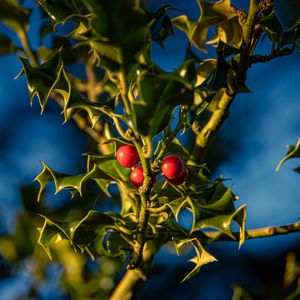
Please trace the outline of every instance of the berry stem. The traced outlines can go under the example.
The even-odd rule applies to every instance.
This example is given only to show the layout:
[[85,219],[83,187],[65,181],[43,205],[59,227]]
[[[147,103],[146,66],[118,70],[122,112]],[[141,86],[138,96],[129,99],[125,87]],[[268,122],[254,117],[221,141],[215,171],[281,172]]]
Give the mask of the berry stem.
[[139,155],[141,164],[143,169],[144,176],[144,180],[143,184],[139,189],[140,198],[141,204],[138,217],[138,222],[136,230],[136,237],[134,251],[131,262],[130,261],[129,269],[139,268],[143,263],[142,255],[145,242],[147,226],[148,224],[150,213],[148,209],[148,204],[150,201],[150,193],[152,180],[151,175],[150,161],[145,157],[141,143],[136,140],[132,140],[135,146]]

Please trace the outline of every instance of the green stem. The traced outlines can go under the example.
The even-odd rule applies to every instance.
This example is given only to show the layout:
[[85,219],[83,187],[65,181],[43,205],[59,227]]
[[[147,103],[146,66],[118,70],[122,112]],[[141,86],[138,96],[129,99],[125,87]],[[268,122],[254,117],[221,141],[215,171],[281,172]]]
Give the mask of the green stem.
[[234,99],[234,95],[230,94],[226,88],[221,88],[223,89],[219,90],[215,97],[220,97],[219,101],[218,106],[207,123],[202,129],[196,137],[195,144],[192,152],[190,161],[202,162],[209,147],[216,133],[220,128],[229,115],[230,106]]
[[31,61],[33,66],[37,66],[38,64],[38,62],[32,50],[31,49],[28,39],[27,34],[25,30],[22,30],[18,32],[18,35],[23,48],[28,57]]
[[159,160],[164,156],[165,152],[170,144],[171,144],[174,139],[180,131],[182,128],[182,122],[179,120],[178,124],[168,137],[165,137],[165,138],[162,143],[161,149],[159,153],[155,158],[155,160]]
[[247,46],[250,42],[250,37],[253,29],[254,23],[257,13],[259,0],[250,0],[248,16],[246,21],[244,25],[243,26],[243,30],[244,40]]
[[158,214],[167,210],[168,208],[169,207],[165,204],[159,207],[149,207],[148,209],[151,213]]
[[127,270],[126,274],[123,277],[120,282],[117,286],[110,298],[110,300],[128,300],[133,299],[136,290],[139,283],[140,283],[147,280],[144,274],[138,269],[133,269],[135,270]]
[[[294,223],[285,225],[259,228],[247,230],[246,235],[246,239],[252,239],[268,237],[287,234],[291,233],[298,232],[300,231],[300,222],[296,222]],[[238,232],[233,232],[233,237],[234,235],[235,239],[233,239],[227,235],[222,232],[217,231],[213,231],[211,232],[205,232],[205,235],[212,238],[216,241],[239,241],[240,237],[240,233]]]
[[142,149],[142,145],[137,141],[135,140],[133,141],[139,155],[141,164],[143,169],[144,176],[144,180],[143,184],[139,189],[141,204],[139,214],[137,227],[136,232],[136,238],[134,250],[131,263],[130,262],[129,268],[136,268],[143,264],[142,255],[146,237],[146,232],[150,214],[148,210],[148,204],[150,200],[151,180],[151,171],[150,164],[149,160],[145,157]]
[[118,132],[121,136],[123,138],[129,141],[132,141],[133,139],[133,138],[127,135],[126,134],[121,125],[120,121],[116,116],[112,115],[111,115],[111,117],[113,120],[115,124],[116,128]]
[[119,88],[121,95],[122,99],[125,109],[126,114],[129,115],[131,114],[131,110],[129,100],[127,96],[128,90],[127,84],[126,75],[124,71],[121,71],[119,75]]
[[147,158],[150,158],[152,154],[153,150],[153,146],[152,139],[150,137],[146,137],[145,142],[146,140],[146,145],[147,149],[146,153],[143,155]]

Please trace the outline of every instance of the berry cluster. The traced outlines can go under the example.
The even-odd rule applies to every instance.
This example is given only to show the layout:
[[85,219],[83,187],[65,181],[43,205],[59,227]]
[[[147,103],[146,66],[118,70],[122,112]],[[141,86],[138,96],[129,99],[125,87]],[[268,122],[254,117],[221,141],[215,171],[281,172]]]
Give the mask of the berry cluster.
[[[176,186],[182,184],[186,180],[188,173],[187,169],[182,160],[178,156],[174,155],[168,155],[162,160],[161,170],[166,179],[169,184]],[[116,158],[119,164],[124,167],[129,168],[135,167],[140,161],[138,153],[135,147],[130,145],[124,145],[119,147],[116,153]],[[143,170],[142,166],[138,166],[131,171],[130,177],[130,181],[134,186],[139,187],[144,183],[144,177]],[[156,181],[156,177],[152,177],[152,184],[155,185]]]

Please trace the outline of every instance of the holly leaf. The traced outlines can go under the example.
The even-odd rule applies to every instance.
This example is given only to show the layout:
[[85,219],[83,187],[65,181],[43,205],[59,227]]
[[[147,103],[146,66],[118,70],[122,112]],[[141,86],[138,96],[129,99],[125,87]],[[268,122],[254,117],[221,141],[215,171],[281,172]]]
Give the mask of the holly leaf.
[[199,0],[197,1],[201,11],[200,17],[197,22],[191,20],[185,16],[181,16],[173,19],[173,24],[186,33],[190,41],[194,46],[206,53],[205,44],[207,40],[208,29],[211,25],[217,27],[217,32],[211,41],[214,43],[220,40],[227,44],[231,44],[236,47],[240,46],[242,42],[242,28],[239,21],[238,12],[231,4],[231,0],[223,0],[216,2],[206,2]]
[[[88,165],[91,166],[95,165],[108,176],[114,180],[116,182],[128,182],[130,173],[130,169],[122,167],[117,161],[114,154],[107,155],[89,154],[88,157]],[[88,170],[90,170],[89,167]]]
[[205,88],[213,91],[216,92],[223,87],[227,87],[227,74],[230,69],[230,66],[224,58],[222,50],[218,51],[217,52],[218,57],[217,60],[216,67],[206,79],[200,84],[199,88]]
[[288,151],[286,155],[279,163],[276,168],[277,173],[278,172],[282,165],[288,160],[294,158],[299,158],[300,156],[300,139],[299,137],[296,146],[290,145],[288,145]]
[[[190,156],[190,154],[188,150],[182,145],[178,139],[179,138],[174,138],[165,151],[165,155],[169,154],[173,154],[175,153],[180,156],[183,160],[188,160]],[[163,143],[161,139],[158,143],[157,147],[156,147],[154,155],[159,155],[157,154],[161,151],[162,143]]]
[[51,95],[59,95],[63,101],[63,110],[65,122],[69,120],[73,115],[79,111],[84,110],[87,114],[91,123],[92,127],[96,124],[103,113],[111,117],[113,113],[110,108],[102,104],[89,101],[86,97],[77,90],[71,86],[70,81],[62,63],[61,56],[61,49],[53,52],[43,64],[35,67],[32,66],[27,59],[20,57],[19,58],[23,66],[23,68],[20,74],[24,71],[26,76],[31,106],[35,95],[38,99],[41,107],[41,112],[43,112],[48,101]]
[[197,81],[195,85],[198,86],[200,85],[211,75],[213,71],[215,71],[217,64],[217,60],[213,58],[209,58],[202,61],[200,63],[197,69]]
[[138,85],[139,94],[136,100],[133,104],[133,108],[134,112],[133,117],[134,126],[141,135],[153,137],[167,126],[170,120],[172,110],[178,105],[183,104],[191,105],[193,102],[193,97],[192,86],[179,76],[171,74],[160,74],[156,76],[151,75],[144,71],[139,78]]
[[228,214],[213,216],[209,214],[205,213],[200,213],[200,217],[198,221],[197,221],[195,225],[195,229],[212,228],[219,230],[223,232],[227,235],[233,239],[236,239],[232,232],[232,224],[234,220],[240,227],[240,233],[239,248],[243,244],[246,238],[245,224],[246,216],[246,205],[241,205],[236,211],[229,215]]
[[234,204],[234,196],[231,189],[229,187],[224,193],[224,186],[221,181],[214,186],[213,187],[214,191],[212,195],[207,199],[207,194],[205,190],[204,189],[204,193],[197,193],[198,197],[193,196],[194,203],[201,209],[205,209],[207,211],[215,212],[223,214],[230,214],[234,212],[235,211]]
[[150,19],[149,23],[152,40],[159,44],[163,49],[164,47],[164,43],[165,39],[169,36],[174,35],[173,26],[170,18],[167,13],[167,11],[172,8],[168,5],[162,5],[154,14],[148,13]]
[[1,0],[0,3],[0,20],[7,26],[18,33],[19,34],[23,35],[26,31],[28,29],[29,23],[29,19],[30,11],[27,9],[22,8],[16,0]]
[[42,193],[47,184],[54,181],[55,189],[55,193],[57,193],[64,189],[70,189],[73,196],[77,191],[82,197],[82,187],[85,182],[89,179],[104,180],[113,180],[113,178],[108,175],[101,170],[99,170],[95,164],[86,174],[74,175],[69,175],[57,172],[52,169],[44,163],[42,162],[43,166],[43,170],[35,179],[40,185],[37,202],[39,202],[41,198]]
[[298,19],[292,26],[282,33],[280,37],[278,42],[279,44],[279,49],[281,49],[286,46],[289,45],[296,45],[296,44],[300,37],[300,20]]
[[78,6],[80,3],[80,1],[74,0],[70,1],[64,0],[39,0],[38,3],[48,16],[51,22],[54,29],[59,24],[64,24],[67,20],[72,19],[74,19],[78,21],[84,21],[84,19],[89,15],[85,15],[81,14]]
[[127,71],[135,64],[137,63],[138,54],[142,52],[146,36],[148,32],[145,15],[139,10],[135,9],[134,4],[130,1],[126,0],[122,1],[113,0],[109,1],[103,0],[99,1],[85,0],[86,5],[92,14],[92,18],[90,19],[91,35],[87,42],[91,48],[95,58],[100,65],[113,71],[117,71],[122,68]]
[[42,215],[40,216],[44,218],[44,223],[42,227],[38,228],[40,235],[38,240],[38,244],[40,244],[46,252],[51,260],[50,246],[52,242],[56,239],[55,243],[63,239],[68,239],[74,247],[75,249],[88,250],[88,248],[93,239],[100,235],[104,235],[108,229],[118,230],[118,227],[124,225],[124,220],[118,215],[114,213],[103,213],[95,211],[89,211],[87,215],[82,219],[77,221],[69,222],[55,222]]
[[272,10],[269,15],[265,16],[262,17],[259,21],[259,22],[262,26],[263,29],[273,44],[278,40],[282,33],[282,27],[279,20],[275,14],[274,10]]
[[201,243],[198,239],[193,239],[189,241],[191,243],[194,248],[196,252],[196,256],[189,260],[191,262],[195,264],[194,268],[181,280],[181,284],[182,283],[188,280],[197,274],[200,270],[203,265],[213,262],[218,261],[215,257],[205,250]]
[[183,279],[181,282],[182,283],[194,276],[199,272],[201,267],[205,264],[207,264],[218,260],[204,249],[207,244],[211,242],[211,239],[207,238],[201,231],[190,233],[188,232],[173,220],[169,219],[166,223],[168,232],[169,232],[174,242],[177,255],[179,255],[180,248],[184,245],[191,244],[196,252],[196,256],[191,259],[190,262],[194,262],[195,266]]
[[14,53],[16,50],[14,43],[7,37],[3,35],[0,34],[0,56],[12,53]]
[[198,219],[199,215],[199,211],[193,200],[189,197],[182,197],[175,200],[171,201],[165,204],[171,209],[171,210],[177,222],[178,222],[178,216],[182,208],[188,208],[192,213],[193,217],[193,221],[192,225],[191,232],[193,232],[195,228],[196,220]]

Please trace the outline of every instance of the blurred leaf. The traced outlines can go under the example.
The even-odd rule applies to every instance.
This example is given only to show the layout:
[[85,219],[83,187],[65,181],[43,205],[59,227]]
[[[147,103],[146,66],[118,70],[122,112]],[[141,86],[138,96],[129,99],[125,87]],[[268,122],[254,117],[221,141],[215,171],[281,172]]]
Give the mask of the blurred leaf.
[[[126,241],[125,240],[119,232],[111,231],[113,232],[107,232],[107,233],[103,238],[103,248],[105,252],[105,256],[106,255],[113,257],[120,257],[123,259],[125,259],[131,249],[131,248],[130,244]],[[128,236],[128,240],[132,239],[133,236]]]
[[153,137],[167,126],[170,120],[172,111],[177,105],[182,104],[192,105],[193,99],[193,94],[191,88],[192,88],[184,79],[172,74],[160,74],[156,76],[153,76],[144,72],[141,76],[138,83],[139,90],[139,94],[137,99],[133,105],[134,114],[133,117],[134,124],[137,130],[141,135]]
[[245,289],[238,285],[234,285],[233,289],[234,289],[233,295],[231,299],[232,300],[253,300],[256,298],[252,298],[248,292]]
[[288,45],[296,45],[298,41],[300,38],[300,20],[297,20],[293,26],[292,26],[282,33],[279,39],[279,47],[280,49]]
[[279,38],[282,33],[282,27],[279,20],[275,14],[274,9],[269,15],[265,16],[262,17],[259,21],[267,35],[274,44]]
[[0,3],[0,21],[1,21],[7,26],[18,33],[19,34],[24,34],[24,33],[27,29],[29,25],[29,19],[30,11],[27,9],[23,9],[16,0],[1,0]]
[[288,160],[294,158],[299,158],[300,156],[300,139],[299,137],[296,146],[289,145],[288,147],[288,151],[285,157],[281,160],[276,168],[276,171],[280,171],[279,170],[284,163]]
[[213,58],[209,58],[200,62],[200,63],[197,69],[197,79],[196,86],[201,85],[212,73],[216,68],[217,64],[217,60]]
[[164,47],[164,40],[169,36],[174,35],[173,26],[170,18],[167,13],[168,9],[173,9],[168,5],[162,5],[154,14],[148,13],[150,18],[150,23],[149,21],[151,36],[153,41],[157,42],[161,47]]
[[[195,31],[197,27],[197,22],[190,19],[185,15],[181,15],[172,19],[172,23],[178,28],[182,31],[186,33],[191,43],[193,43],[196,47],[200,49],[201,47],[199,43],[198,45],[198,39],[194,37]],[[206,38],[206,34],[205,37],[203,38]]]
[[16,49],[14,44],[9,38],[5,36],[0,34],[0,56],[12,53],[14,53]]
[[180,16],[172,20],[175,26],[176,26],[187,34],[191,42],[199,49],[206,52],[205,45],[208,33],[208,28],[211,26],[217,26],[217,32],[212,41],[214,43],[220,40],[227,44],[231,44],[238,48],[241,44],[242,40],[242,28],[240,24],[237,10],[232,6],[230,0],[223,0],[216,2],[206,2],[198,0],[198,2],[201,12],[199,20],[196,22],[191,20],[185,16]]
[[69,222],[54,222],[43,215],[44,221],[43,227],[39,228],[40,236],[38,242],[44,249],[51,260],[50,245],[52,241],[53,243],[53,238],[56,237],[56,242],[64,238],[67,238],[75,248],[79,248],[83,250],[86,250],[93,239],[98,235],[105,235],[106,230],[110,229],[117,230],[118,226],[124,224],[124,220],[118,215],[114,213],[103,213],[95,211],[90,211],[83,219],[76,221],[68,223]]

